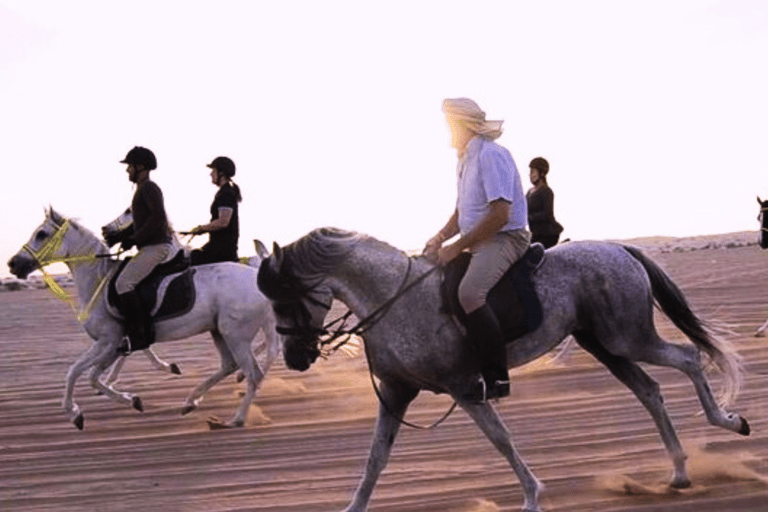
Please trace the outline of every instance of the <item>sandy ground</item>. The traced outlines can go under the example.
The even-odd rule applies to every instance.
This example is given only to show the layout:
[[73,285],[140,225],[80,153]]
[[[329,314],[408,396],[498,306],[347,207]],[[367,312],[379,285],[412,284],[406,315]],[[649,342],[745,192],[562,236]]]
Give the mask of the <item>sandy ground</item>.
[[[157,346],[158,354],[181,365],[181,377],[157,372],[140,354],[127,362],[118,387],[140,394],[146,411],[142,413],[95,395],[84,378],[79,381],[75,395],[85,414],[85,431],[79,431],[63,417],[61,402],[66,370],[90,343],[68,308],[45,291],[32,289],[0,294],[0,511],[246,511],[305,512],[342,510],[349,501],[366,460],[377,405],[363,357],[338,354],[303,373],[288,371],[281,360],[273,367],[255,401],[246,429],[209,431],[205,420],[210,414],[229,419],[237,407],[241,386],[231,377],[210,392],[198,410],[181,417],[180,407],[187,393],[219,364],[207,335]],[[649,368],[662,386],[669,412],[688,451],[693,488],[675,493],[666,487],[671,467],[652,421],[636,399],[593,359],[577,348],[565,365],[534,365],[513,372],[513,395],[497,404],[521,452],[546,487],[540,501],[545,511],[674,511],[764,512],[768,495],[768,339],[751,337],[768,313],[768,254],[753,246],[683,251],[660,250],[657,244],[650,254],[669,271],[701,315],[727,323],[734,333],[729,338],[743,356],[747,372],[744,388],[734,408],[749,420],[754,433],[748,438],[707,425],[687,377],[671,369]],[[371,512],[486,512],[519,510],[522,500],[519,483],[505,461],[460,409],[437,429],[422,431],[404,427],[372,499]],[[452,403],[447,397],[425,394],[417,398],[406,419],[427,425],[440,417]],[[684,342],[680,333],[663,317],[657,327],[670,340]]]

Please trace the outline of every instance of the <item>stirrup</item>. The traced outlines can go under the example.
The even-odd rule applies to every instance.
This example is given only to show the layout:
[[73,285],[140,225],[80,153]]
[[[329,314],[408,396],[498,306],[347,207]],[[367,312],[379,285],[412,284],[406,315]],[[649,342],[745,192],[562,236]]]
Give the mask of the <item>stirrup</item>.
[[486,400],[502,398],[510,395],[510,380],[495,380],[491,388],[486,391]]
[[132,348],[130,338],[128,335],[124,335],[121,339],[121,343],[117,346],[117,351],[120,355],[127,356],[132,353]]

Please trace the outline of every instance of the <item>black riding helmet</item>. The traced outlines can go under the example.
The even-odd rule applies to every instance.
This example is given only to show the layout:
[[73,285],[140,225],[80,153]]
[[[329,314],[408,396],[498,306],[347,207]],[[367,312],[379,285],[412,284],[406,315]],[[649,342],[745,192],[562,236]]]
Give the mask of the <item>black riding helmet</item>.
[[157,168],[156,158],[153,152],[145,147],[136,146],[129,151],[124,159],[119,163],[139,165],[142,165],[145,170],[153,170]]
[[214,159],[210,164],[207,164],[207,167],[215,169],[222,175],[228,178],[232,178],[235,174],[236,170],[234,162],[230,158],[223,156],[219,156]]

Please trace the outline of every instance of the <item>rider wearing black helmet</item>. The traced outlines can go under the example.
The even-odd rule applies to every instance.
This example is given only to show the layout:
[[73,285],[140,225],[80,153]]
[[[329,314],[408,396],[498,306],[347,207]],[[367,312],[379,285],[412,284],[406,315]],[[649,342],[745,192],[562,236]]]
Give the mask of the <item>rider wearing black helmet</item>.
[[211,221],[206,224],[197,226],[191,230],[191,234],[209,233],[209,241],[202,248],[193,250],[191,254],[191,265],[228,261],[238,261],[239,218],[238,213],[238,204],[242,199],[239,187],[231,180],[235,174],[235,164],[230,158],[223,156],[218,156],[208,166],[211,170],[210,176],[213,184],[219,187],[210,208]]
[[136,184],[131,206],[133,216],[134,234],[123,243],[123,248],[127,249],[135,245],[138,251],[125,267],[118,277],[115,284],[125,321],[128,346],[121,349],[128,353],[149,347],[154,341],[154,334],[149,313],[142,305],[136,286],[151,273],[153,269],[167,258],[172,250],[172,236],[164,206],[163,194],[159,187],[149,179],[149,172],[157,167],[156,158],[152,151],[143,147],[137,146],[130,150],[121,162],[128,165],[127,170],[130,181]]

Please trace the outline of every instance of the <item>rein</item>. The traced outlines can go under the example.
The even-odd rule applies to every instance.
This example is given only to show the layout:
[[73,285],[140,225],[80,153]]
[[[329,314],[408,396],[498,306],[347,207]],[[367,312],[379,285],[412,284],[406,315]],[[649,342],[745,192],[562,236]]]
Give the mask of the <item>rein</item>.
[[[359,320],[355,326],[348,330],[341,328],[331,333],[329,328],[335,324],[341,322],[343,326],[348,318],[352,315],[351,311],[327,324],[321,329],[322,334],[331,334],[330,338],[320,341],[321,347],[332,344],[335,340],[344,337],[344,339],[326,351],[326,355],[334,352],[347,343],[353,336],[365,333],[384,317],[394,304],[398,300],[414,287],[425,279],[440,267],[436,266],[425,272],[408,284],[408,280],[412,269],[412,258],[408,257],[408,266],[404,278],[396,294],[363,319]],[[375,381],[367,345],[363,343],[372,386],[379,401],[387,412],[402,424],[420,430],[428,430],[437,427],[449,417],[455,409],[457,404],[455,401],[446,413],[434,423],[428,426],[416,425],[405,420],[392,412]]]
[[22,250],[27,251],[38,264],[39,269],[43,275],[43,281],[54,296],[63,302],[67,303],[77,314],[77,318],[80,323],[84,323],[88,318],[90,311],[103,289],[111,273],[107,273],[97,286],[91,298],[81,312],[78,313],[74,298],[60,286],[53,277],[45,271],[44,267],[56,263],[83,263],[96,261],[101,258],[109,258],[115,256],[111,253],[101,254],[94,254],[78,256],[56,256],[55,254],[60,248],[67,231],[71,225],[69,220],[65,220],[59,228],[37,252],[27,244],[22,245]]

